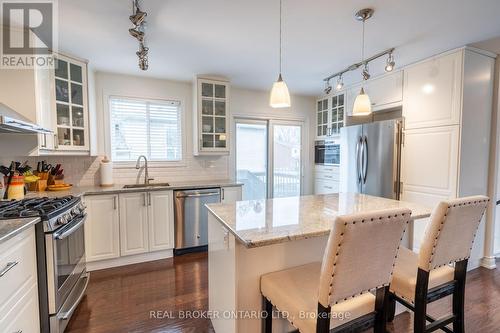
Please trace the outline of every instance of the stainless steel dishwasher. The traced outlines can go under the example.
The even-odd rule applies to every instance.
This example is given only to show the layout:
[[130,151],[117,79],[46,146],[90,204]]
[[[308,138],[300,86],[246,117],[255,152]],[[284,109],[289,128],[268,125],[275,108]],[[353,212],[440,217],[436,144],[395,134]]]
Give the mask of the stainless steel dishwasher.
[[175,229],[175,249],[174,254],[179,255],[190,252],[205,251],[208,245],[208,211],[204,204],[217,203],[221,202],[220,188],[211,188],[207,189],[200,189],[180,190],[174,191]]

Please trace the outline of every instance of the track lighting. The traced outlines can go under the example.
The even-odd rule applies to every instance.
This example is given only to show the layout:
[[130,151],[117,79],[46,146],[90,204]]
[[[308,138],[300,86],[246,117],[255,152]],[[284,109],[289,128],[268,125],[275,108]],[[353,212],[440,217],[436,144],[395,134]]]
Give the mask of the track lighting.
[[367,80],[370,79],[371,75],[369,73],[368,64],[366,63],[363,69],[362,74],[363,80]]
[[144,28],[145,26],[145,20],[147,13],[140,10],[139,5],[139,0],[132,0],[132,15],[128,17],[135,27],[129,29],[129,34],[138,40],[140,48],[136,53],[139,59],[139,68],[142,70],[148,70],[148,54],[149,48],[144,46],[145,36]]
[[393,52],[389,53],[388,60],[387,58],[385,69],[386,72],[390,72],[394,69],[395,63],[394,58],[392,53]]
[[331,92],[332,88],[331,84],[330,86],[330,82],[329,80],[325,82],[325,86],[324,91],[325,94],[329,94]]
[[343,86],[344,86],[342,74],[338,77],[338,78],[336,86],[336,90],[338,91],[342,90]]
[[142,24],[145,19],[148,13],[137,10],[135,14],[130,16],[129,17],[130,21],[136,26],[138,26]]

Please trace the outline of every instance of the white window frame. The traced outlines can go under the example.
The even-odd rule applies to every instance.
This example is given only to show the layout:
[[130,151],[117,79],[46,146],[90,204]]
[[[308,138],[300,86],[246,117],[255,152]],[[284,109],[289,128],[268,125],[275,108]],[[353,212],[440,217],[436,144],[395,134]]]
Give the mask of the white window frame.
[[[153,168],[176,167],[186,167],[186,152],[187,154],[186,143],[185,108],[185,103],[183,99],[173,97],[171,98],[167,97],[161,98],[138,96],[109,94],[104,96],[106,105],[106,112],[104,124],[105,144],[105,150],[106,154],[110,159],[112,158],[111,137],[111,99],[124,99],[139,100],[153,102],[170,102],[174,101],[179,102],[179,108],[181,123],[181,159],[177,161],[162,161],[148,160],[148,167]],[[113,161],[114,168],[121,169],[128,169],[132,168],[135,169],[136,161]]]

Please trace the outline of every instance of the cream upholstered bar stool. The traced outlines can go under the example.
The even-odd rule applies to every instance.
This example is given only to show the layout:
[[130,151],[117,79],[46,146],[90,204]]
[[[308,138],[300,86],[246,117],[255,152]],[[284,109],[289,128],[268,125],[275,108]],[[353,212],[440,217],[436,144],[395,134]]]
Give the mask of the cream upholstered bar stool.
[[[404,209],[378,211],[368,214],[356,214],[337,217],[333,224],[322,261],[266,274],[261,276],[261,290],[264,306],[263,331],[267,333],[272,332],[272,317],[273,305],[296,328],[302,333],[321,332],[357,332],[375,326],[375,332],[385,332],[386,316],[385,310],[388,293],[388,287],[399,246],[411,214],[410,210]],[[376,297],[370,291],[376,291]]]
[[[448,332],[464,333],[464,307],[466,274],[468,261],[477,229],[490,199],[484,196],[473,196],[440,202],[433,211],[418,255],[407,248],[401,247],[394,270],[393,279],[390,286],[389,315],[388,320],[393,321],[395,309],[395,300],[414,311],[414,333],[431,332],[438,329]],[[439,319],[433,318],[426,313],[427,304],[449,295],[453,295],[452,314]],[[453,331],[446,327],[453,322]],[[428,326],[426,321],[431,322]]]

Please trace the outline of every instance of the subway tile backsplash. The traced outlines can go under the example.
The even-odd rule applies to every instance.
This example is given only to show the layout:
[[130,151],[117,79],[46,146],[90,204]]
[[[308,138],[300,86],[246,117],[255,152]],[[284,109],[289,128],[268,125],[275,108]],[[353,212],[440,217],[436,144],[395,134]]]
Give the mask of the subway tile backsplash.
[[[228,156],[216,157],[202,157],[186,156],[182,166],[157,167],[149,165],[149,176],[154,178],[154,182],[164,182],[201,181],[217,179],[227,179],[231,178],[229,174]],[[74,156],[51,156],[29,157],[6,157],[2,156],[0,159],[0,164],[8,166],[12,160],[23,162],[27,160],[30,165],[35,169],[38,161],[44,160],[53,165],[61,163],[64,170],[65,182],[70,183],[76,186],[91,186],[100,184],[100,175],[99,170],[102,157]],[[114,184],[129,184],[143,182],[144,178],[143,170],[136,170],[133,166],[125,168],[115,166],[114,171]]]

